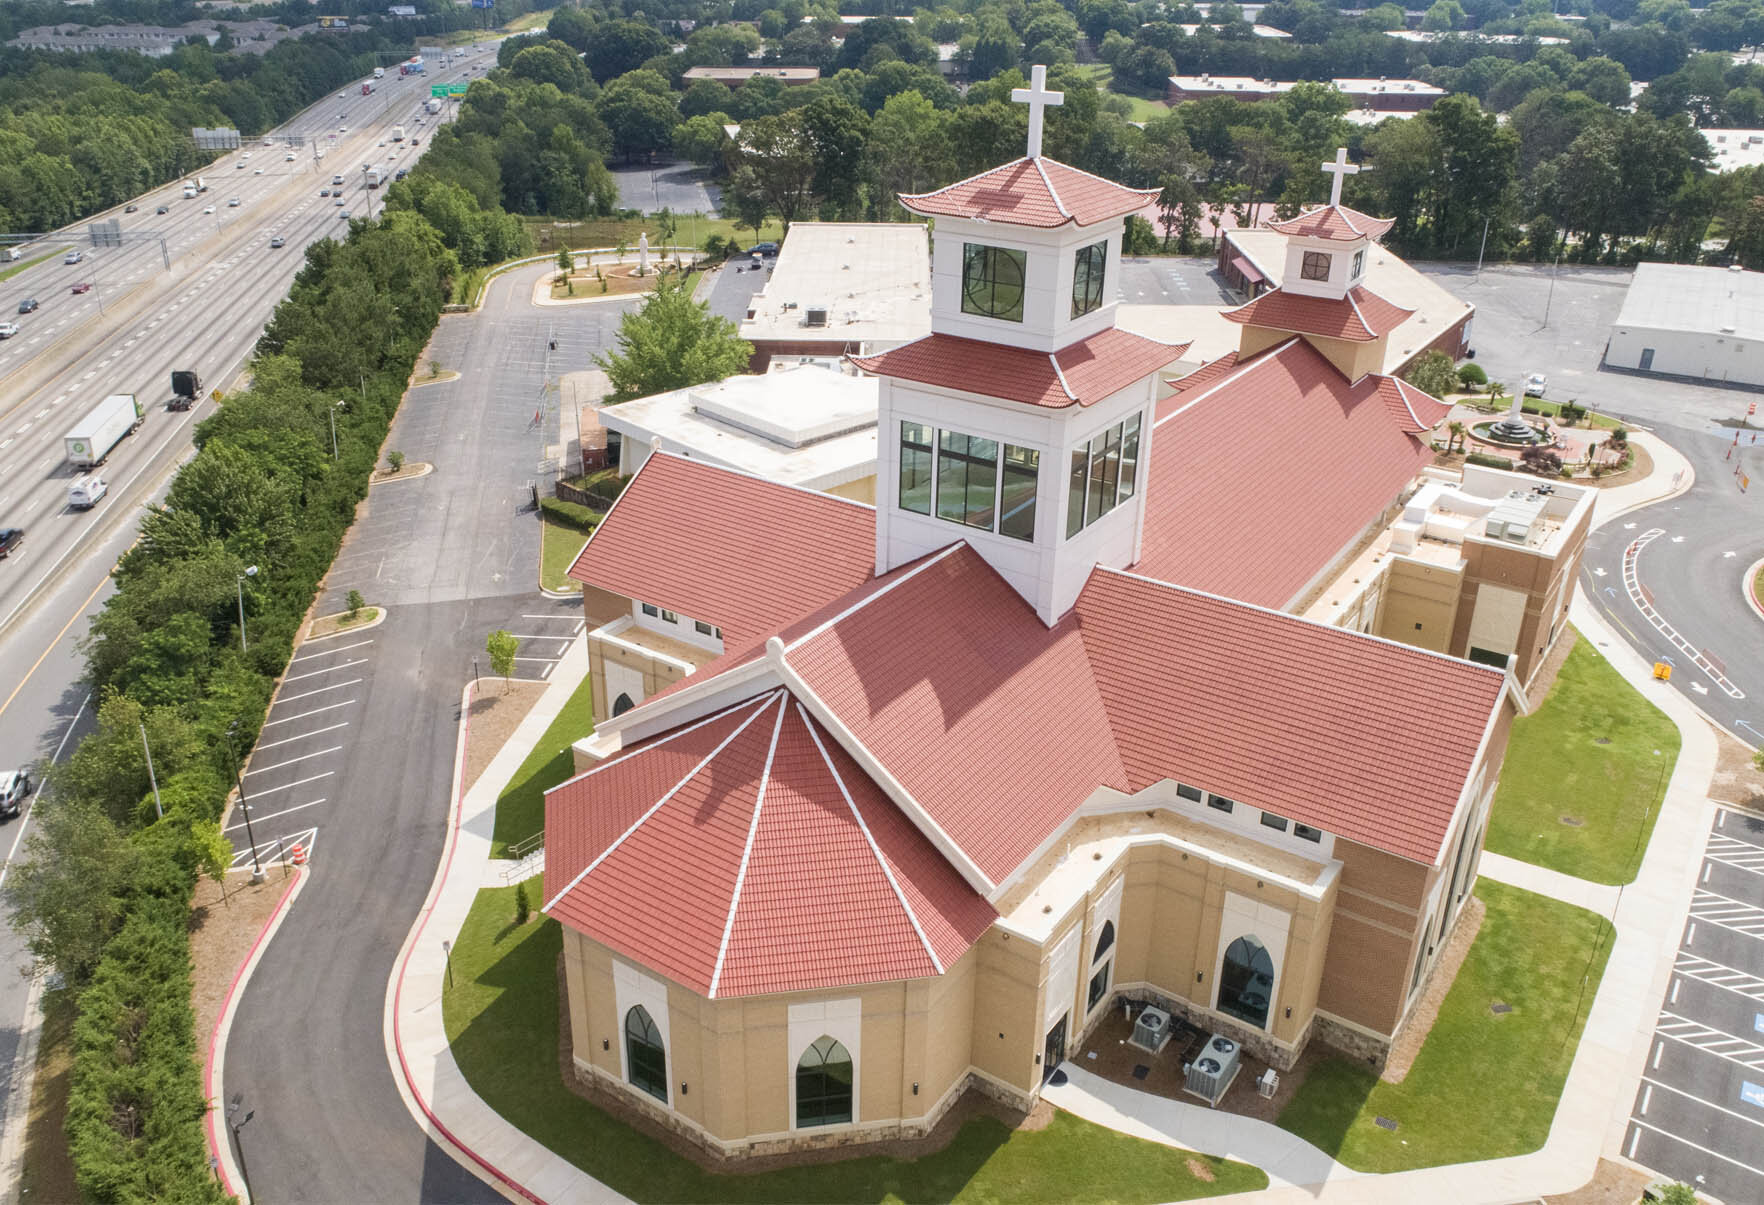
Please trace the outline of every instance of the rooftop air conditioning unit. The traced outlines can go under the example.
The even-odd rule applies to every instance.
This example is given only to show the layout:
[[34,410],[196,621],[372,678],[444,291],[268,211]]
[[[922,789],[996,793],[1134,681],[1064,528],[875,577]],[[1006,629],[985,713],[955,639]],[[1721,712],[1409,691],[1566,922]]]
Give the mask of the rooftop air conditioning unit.
[[828,325],[829,319],[829,311],[825,305],[818,306],[812,305],[804,310],[804,324],[810,327],[824,327]]
[[1155,1054],[1168,1042],[1172,1029],[1172,1018],[1168,1012],[1153,1006],[1147,1006],[1136,1019],[1131,1040],[1133,1044]]
[[1200,1055],[1186,1067],[1185,1090],[1204,1099],[1211,1105],[1216,1105],[1228,1089],[1240,1068],[1240,1055],[1238,1042],[1222,1035],[1214,1035],[1207,1043]]

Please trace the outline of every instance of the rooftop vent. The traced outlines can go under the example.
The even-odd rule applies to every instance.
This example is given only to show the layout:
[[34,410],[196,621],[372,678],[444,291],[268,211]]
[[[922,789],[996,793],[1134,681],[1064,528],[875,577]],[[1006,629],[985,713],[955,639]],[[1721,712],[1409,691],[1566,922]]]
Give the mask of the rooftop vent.
[[804,324],[810,327],[824,327],[828,325],[829,319],[829,313],[826,305],[811,305],[804,310]]

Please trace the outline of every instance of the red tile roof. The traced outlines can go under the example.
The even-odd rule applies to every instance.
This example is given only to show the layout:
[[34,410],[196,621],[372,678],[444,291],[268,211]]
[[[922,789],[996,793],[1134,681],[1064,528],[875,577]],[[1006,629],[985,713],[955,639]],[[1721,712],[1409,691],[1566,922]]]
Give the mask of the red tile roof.
[[1190,374],[1170,382],[1171,393],[1159,401],[1156,416],[1160,420],[1185,403],[1184,397],[1214,383],[1235,368],[1239,362],[1238,352],[1231,351],[1203,365]]
[[1381,238],[1394,224],[1394,219],[1379,219],[1344,206],[1324,205],[1305,212],[1294,218],[1283,221],[1268,221],[1265,225],[1269,228],[1288,235],[1343,241]]
[[1380,396],[1399,428],[1414,434],[1427,434],[1451,411],[1451,404],[1440,400],[1397,377],[1381,376],[1376,379]]
[[1461,792],[1504,689],[1503,671],[1105,569],[1094,572],[1074,608],[1133,791],[1170,777],[1357,842],[1430,865],[1439,857]]
[[721,626],[726,648],[736,649],[843,594],[870,577],[874,568],[874,508],[825,494],[766,481],[656,451],[634,477],[569,570],[575,580]]
[[1049,354],[985,341],[936,333],[871,356],[847,357],[866,372],[1048,408],[1091,405],[1142,379],[1182,356],[1190,344],[1165,344],[1113,327]]
[[[1384,510],[1433,457],[1406,417],[1397,422],[1386,396],[1389,378],[1370,375],[1352,384],[1316,349],[1297,337],[1252,358],[1210,385],[1178,395],[1164,406],[1152,440],[1143,545],[1136,573],[1266,606],[1285,606]],[[1292,471],[1294,451],[1276,432],[1293,432],[1312,471]]]
[[1230,321],[1291,332],[1358,342],[1368,342],[1387,334],[1415,312],[1394,305],[1363,287],[1355,287],[1341,299],[1311,297],[1276,288],[1235,309],[1223,311],[1221,316]]
[[730,997],[925,977],[941,973],[984,932],[996,914],[786,691],[775,690],[676,731],[547,792],[545,911],[625,956],[705,996]]
[[869,602],[801,636],[786,632],[787,663],[815,695],[887,770],[991,882],[1001,881],[1099,785],[1122,787],[1126,778],[1075,627],[1068,619],[1049,631],[1022,598],[965,542],[907,572],[892,574],[893,588],[874,591]]
[[1133,190],[1045,157],[1025,157],[926,194],[901,194],[898,199],[904,208],[919,215],[979,219],[1005,224],[1044,228],[1060,227],[1069,223],[1085,226],[1133,213],[1155,200],[1159,189]]

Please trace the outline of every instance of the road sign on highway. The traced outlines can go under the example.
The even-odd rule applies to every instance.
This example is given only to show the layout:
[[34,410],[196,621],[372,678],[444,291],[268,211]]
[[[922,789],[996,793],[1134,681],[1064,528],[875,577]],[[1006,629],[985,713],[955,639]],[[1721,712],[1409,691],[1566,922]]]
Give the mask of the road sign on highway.
[[466,94],[470,83],[462,81],[463,82],[456,82],[445,85],[448,95],[453,96],[462,96]]
[[448,93],[448,85],[444,84],[435,84],[431,86],[431,98],[444,98]]

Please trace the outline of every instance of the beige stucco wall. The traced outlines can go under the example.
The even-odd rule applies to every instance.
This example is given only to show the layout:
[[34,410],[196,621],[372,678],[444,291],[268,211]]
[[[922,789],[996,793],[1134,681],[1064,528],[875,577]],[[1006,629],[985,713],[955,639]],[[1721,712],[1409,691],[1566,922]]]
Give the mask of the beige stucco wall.
[[1462,575],[1458,570],[1418,562],[1402,558],[1393,558],[1383,583],[1383,597],[1379,610],[1377,633],[1389,639],[1438,652],[1446,652],[1452,640],[1459,607]]
[[[597,725],[611,716],[612,700],[607,698],[606,665],[610,662],[625,666],[642,675],[644,699],[686,676],[689,671],[678,665],[640,650],[622,646],[597,638],[590,632],[588,643],[589,669],[594,720]],[[681,644],[681,652],[695,652]],[[658,638],[645,634],[648,639]]]
[[873,505],[875,501],[875,478],[873,474],[854,481],[831,487],[823,492]]
[[1528,682],[1545,659],[1549,648],[1564,626],[1590,526],[1591,508],[1581,514],[1573,528],[1558,535],[1556,555],[1545,557],[1523,547],[1506,547],[1487,541],[1466,541],[1464,546],[1466,562],[1461,589],[1463,601],[1455,623],[1450,650],[1457,655],[1467,655],[1474,606],[1480,585],[1487,582],[1527,593],[1525,615],[1521,625],[1513,670],[1520,683]]
[[[1356,381],[1368,373],[1382,373],[1387,340],[1382,337],[1365,342],[1356,342],[1304,334],[1304,339],[1333,364],[1349,381]],[[1239,343],[1239,358],[1246,358],[1294,337],[1294,332],[1250,325],[1245,325]]]

